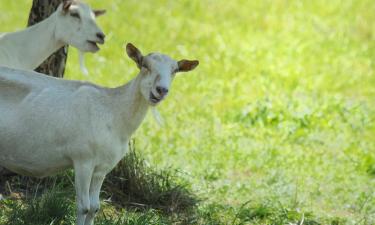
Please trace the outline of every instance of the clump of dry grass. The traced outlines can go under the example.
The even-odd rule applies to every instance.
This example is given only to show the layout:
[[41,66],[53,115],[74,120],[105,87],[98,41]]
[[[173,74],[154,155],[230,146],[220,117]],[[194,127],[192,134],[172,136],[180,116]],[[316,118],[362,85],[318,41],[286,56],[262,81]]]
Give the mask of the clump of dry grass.
[[172,170],[157,170],[147,165],[135,150],[133,142],[129,146],[129,153],[125,156],[111,173],[107,175],[103,188],[107,195],[111,197],[112,201],[119,205],[123,206],[148,209],[151,208],[159,210],[166,213],[177,213],[189,211],[189,210],[194,208],[199,201],[197,196],[190,190],[187,182],[178,177],[176,172]]

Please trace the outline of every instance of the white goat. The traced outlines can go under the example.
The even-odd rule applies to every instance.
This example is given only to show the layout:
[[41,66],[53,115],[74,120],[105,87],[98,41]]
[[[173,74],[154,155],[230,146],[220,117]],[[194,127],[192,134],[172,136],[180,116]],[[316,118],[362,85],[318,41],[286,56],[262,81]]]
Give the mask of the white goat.
[[175,73],[189,71],[195,68],[199,63],[198,61],[181,60],[177,62],[165,55],[158,53],[152,53],[144,57],[139,50],[130,43],[126,48],[128,56],[134,60],[140,69],[140,73],[131,82],[116,88],[105,88],[90,83],[65,80],[47,76],[34,72],[0,67],[0,165],[10,170],[21,174],[39,177],[44,177],[71,167],[75,169],[75,186],[77,198],[77,225],[91,225],[95,215],[99,208],[99,193],[106,174],[111,171],[127,151],[129,139],[145,117],[149,106],[155,106],[166,97]]
[[103,44],[105,36],[101,29],[97,25],[95,21],[95,17],[104,14],[105,10],[91,10],[87,4],[73,0],[63,0],[56,11],[46,19],[28,28],[17,32],[0,34],[0,65],[8,67],[29,70],[33,70],[39,66],[44,60],[57,50],[65,45],[71,45],[83,52],[97,52],[99,49],[96,43]]

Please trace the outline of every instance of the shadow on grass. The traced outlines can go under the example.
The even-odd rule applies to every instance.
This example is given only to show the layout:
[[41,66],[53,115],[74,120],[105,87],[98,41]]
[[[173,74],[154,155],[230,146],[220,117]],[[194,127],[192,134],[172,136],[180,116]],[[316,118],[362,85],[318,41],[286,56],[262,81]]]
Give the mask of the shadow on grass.
[[156,170],[146,165],[145,161],[141,158],[135,150],[134,144],[130,144],[130,150],[127,155],[106,178],[103,189],[106,195],[108,195],[116,205],[140,209],[155,209],[163,212],[164,213],[182,213],[192,210],[198,203],[198,198],[191,190],[188,183],[177,175],[177,172],[172,170]]
[[60,190],[54,189],[46,192],[40,196],[35,198],[25,199],[20,199],[16,200],[12,199],[4,200],[0,207],[0,224],[15,225],[23,225],[66,224],[72,224],[67,221],[74,221],[73,217],[75,210],[74,204],[70,194],[64,190]]
[[[158,170],[151,168],[139,155],[135,150],[134,145],[134,141],[129,146],[129,152],[120,162],[112,172],[106,176],[102,189],[102,198],[107,199],[105,202],[115,206],[119,211],[124,207],[129,210],[125,214],[133,212],[129,218],[122,216],[104,215],[98,219],[104,224],[137,224],[141,221],[149,221],[145,224],[150,224],[158,214],[165,216],[172,215],[188,214],[193,211],[199,201],[197,196],[191,190],[187,182],[178,176],[177,171],[168,169]],[[65,224],[66,218],[59,214],[60,212],[65,215],[74,215],[74,196],[74,190],[73,185],[74,175],[72,170],[50,178],[39,179],[21,176],[14,176],[8,179],[1,181],[0,192],[6,195],[7,199],[0,210],[2,214],[7,211],[6,215],[7,224],[50,224],[53,220],[55,224]],[[159,221],[161,217],[157,216]],[[58,204],[62,208],[57,207]]]

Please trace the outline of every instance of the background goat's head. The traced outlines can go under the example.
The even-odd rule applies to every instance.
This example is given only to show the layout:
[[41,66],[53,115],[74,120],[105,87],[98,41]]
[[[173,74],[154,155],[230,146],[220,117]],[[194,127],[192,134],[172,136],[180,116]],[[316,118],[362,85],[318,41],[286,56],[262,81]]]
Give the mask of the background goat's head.
[[64,0],[62,4],[58,7],[57,11],[56,32],[56,36],[66,42],[84,52],[96,52],[100,49],[97,44],[103,44],[105,36],[101,29],[96,25],[95,17],[105,14],[105,10],[92,10],[87,4],[73,0]]
[[141,85],[141,92],[143,96],[152,106],[156,105],[164,99],[167,95],[174,77],[177,72],[185,72],[193,70],[199,64],[199,60],[184,60],[176,61],[172,59],[168,56],[163,54],[157,53],[151,53],[145,56],[133,45],[129,42],[126,47],[126,51],[129,57],[135,61],[138,67],[141,71],[139,76],[142,76]]

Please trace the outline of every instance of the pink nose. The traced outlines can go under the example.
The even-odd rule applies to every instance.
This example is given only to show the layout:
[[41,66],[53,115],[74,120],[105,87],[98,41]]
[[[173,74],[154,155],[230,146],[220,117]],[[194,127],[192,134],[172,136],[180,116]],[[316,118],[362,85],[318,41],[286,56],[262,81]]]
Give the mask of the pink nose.
[[161,96],[163,96],[167,94],[168,93],[168,89],[163,87],[157,86],[156,89],[157,93]]

